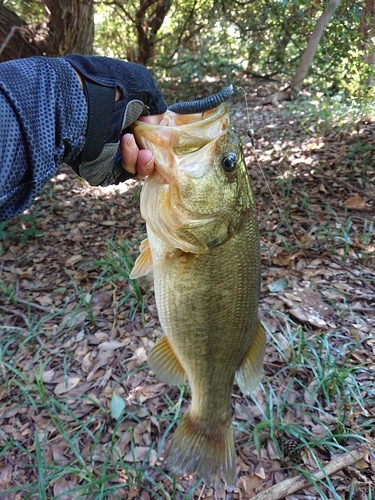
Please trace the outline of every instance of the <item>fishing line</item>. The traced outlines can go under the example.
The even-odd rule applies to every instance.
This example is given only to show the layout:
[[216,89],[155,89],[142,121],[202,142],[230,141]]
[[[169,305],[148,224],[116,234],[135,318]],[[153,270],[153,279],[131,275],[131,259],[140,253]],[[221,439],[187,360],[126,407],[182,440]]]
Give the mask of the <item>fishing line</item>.
[[240,86],[236,86],[235,92],[242,91],[245,100],[247,121],[248,123],[247,135],[250,139],[252,145],[253,151],[258,169],[261,173],[262,177],[271,196],[283,221],[288,229],[292,235],[296,243],[299,248],[303,253],[306,260],[307,260],[306,254],[293,230],[291,226],[284,215],[272,191],[268,181],[261,165],[258,158],[257,152],[255,146],[254,134],[254,130],[251,126],[249,109],[247,97],[244,88]]

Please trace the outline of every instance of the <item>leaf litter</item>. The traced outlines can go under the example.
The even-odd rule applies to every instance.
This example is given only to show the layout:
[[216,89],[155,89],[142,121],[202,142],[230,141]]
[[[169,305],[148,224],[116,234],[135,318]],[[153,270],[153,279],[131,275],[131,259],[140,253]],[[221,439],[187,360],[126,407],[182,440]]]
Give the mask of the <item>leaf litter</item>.
[[[39,461],[45,469],[45,498],[123,498],[141,500],[157,498],[247,499],[297,473],[298,467],[310,471],[360,444],[358,434],[369,449],[374,443],[375,408],[374,399],[375,341],[372,335],[375,325],[375,189],[375,118],[342,129],[335,127],[323,134],[313,124],[306,133],[303,121],[288,113],[285,105],[262,107],[255,105],[249,110],[255,132],[255,148],[245,139],[244,151],[259,212],[263,269],[260,315],[269,335],[262,388],[251,397],[244,397],[235,385],[232,399],[237,457],[237,480],[233,491],[227,491],[224,484],[215,490],[199,484],[193,476],[183,476],[174,484],[163,465],[168,443],[179,414],[187,410],[189,394],[186,387],[170,387],[159,382],[147,368],[147,355],[160,333],[151,280],[145,279],[138,285],[127,278],[146,226],[139,213],[140,182],[108,188],[91,188],[63,166],[26,213],[4,225],[1,258],[0,403],[0,481],[0,500],[40,498]],[[345,498],[350,487],[360,499],[369,492],[375,480],[374,456],[370,453],[361,461],[336,473],[318,486],[306,488],[289,498],[319,498],[333,489],[340,498]],[[230,107],[234,125],[245,138],[247,124],[241,101]],[[272,190],[271,196],[256,162],[260,163]],[[276,201],[287,222],[279,216]],[[98,497],[101,487],[107,493]]]

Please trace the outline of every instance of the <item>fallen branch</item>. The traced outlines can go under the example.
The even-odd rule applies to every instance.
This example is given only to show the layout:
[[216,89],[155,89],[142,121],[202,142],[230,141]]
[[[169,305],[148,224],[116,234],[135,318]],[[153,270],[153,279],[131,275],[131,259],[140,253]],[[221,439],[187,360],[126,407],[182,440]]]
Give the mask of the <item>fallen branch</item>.
[[311,473],[311,479],[308,479],[302,475],[297,476],[293,478],[287,479],[257,494],[252,500],[277,500],[281,499],[313,484],[313,480],[320,480],[335,473],[344,468],[353,464],[361,459],[365,456],[365,450],[361,448],[341,455],[328,463],[323,469]]
[[12,26],[11,30],[9,32],[3,42],[0,48],[0,56],[8,44],[10,40],[17,30],[22,31],[24,31],[24,28],[19,26]]
[[358,193],[362,195],[364,197],[366,197],[370,199],[375,200],[375,196],[367,191],[358,186],[356,186],[351,183],[339,178],[337,175],[333,176],[327,174],[323,172],[321,167],[317,167],[317,173],[322,177],[333,182],[342,184],[345,187],[351,192]]
[[17,303],[17,305],[20,304],[24,306],[30,307],[47,313],[51,312],[51,307],[48,307],[42,306],[33,302],[31,302],[28,300],[22,299],[16,296],[15,299]]

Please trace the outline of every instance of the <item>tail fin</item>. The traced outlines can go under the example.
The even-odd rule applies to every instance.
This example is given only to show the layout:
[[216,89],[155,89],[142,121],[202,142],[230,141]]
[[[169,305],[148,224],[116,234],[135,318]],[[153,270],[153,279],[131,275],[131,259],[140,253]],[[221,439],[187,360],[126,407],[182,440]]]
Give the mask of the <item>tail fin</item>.
[[216,483],[223,479],[230,485],[234,485],[235,473],[235,456],[233,430],[230,419],[226,425],[210,430],[206,429],[197,421],[192,417],[189,411],[184,416],[173,437],[171,447],[169,451],[167,463],[168,468],[173,472],[180,473],[195,473],[209,485]]

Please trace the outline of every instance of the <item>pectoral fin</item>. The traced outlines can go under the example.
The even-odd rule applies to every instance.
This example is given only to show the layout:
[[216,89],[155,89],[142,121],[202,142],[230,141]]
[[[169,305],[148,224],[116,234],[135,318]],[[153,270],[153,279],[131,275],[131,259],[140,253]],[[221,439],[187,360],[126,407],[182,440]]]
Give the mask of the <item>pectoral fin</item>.
[[186,374],[177,357],[166,335],[162,336],[151,350],[148,359],[149,366],[155,373],[161,381],[174,385],[184,384],[186,380]]
[[152,257],[151,250],[149,245],[148,238],[147,238],[141,242],[140,247],[140,254],[136,260],[134,267],[129,276],[132,280],[148,274],[152,271],[153,267]]
[[253,338],[253,341],[236,375],[238,385],[243,393],[248,394],[252,393],[258,386],[262,376],[266,342],[266,336],[262,325],[260,321],[258,321],[255,334]]

